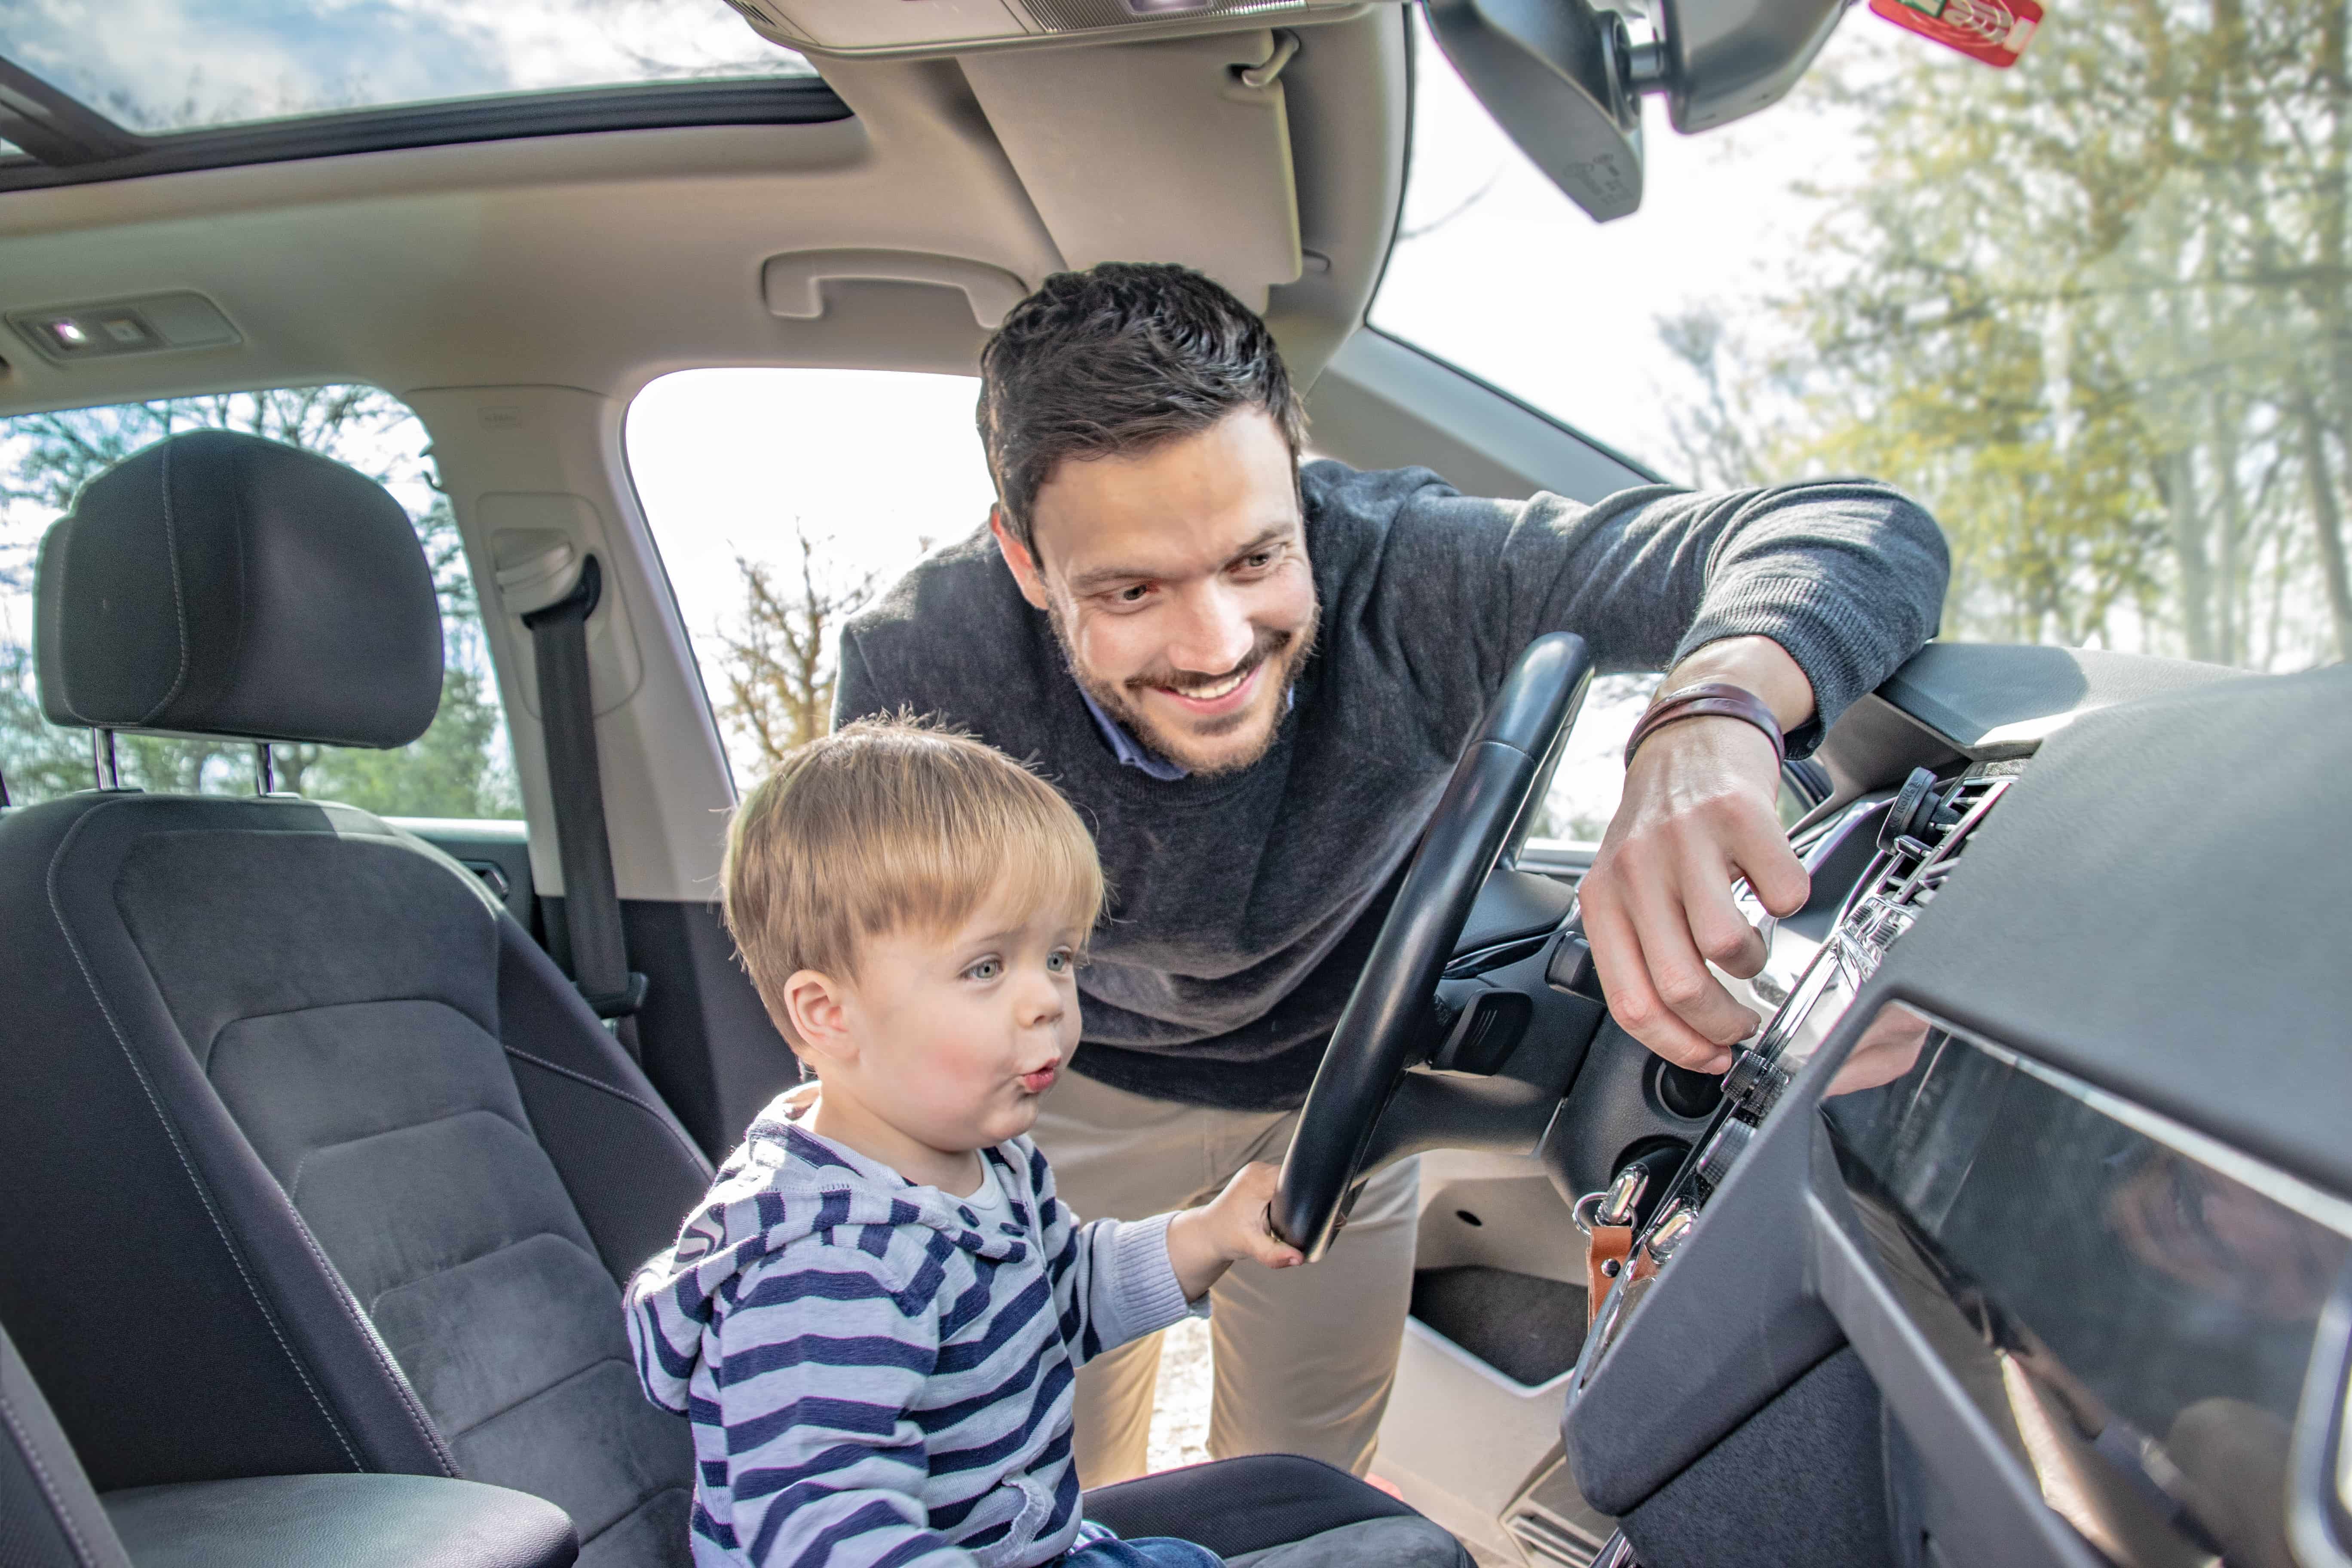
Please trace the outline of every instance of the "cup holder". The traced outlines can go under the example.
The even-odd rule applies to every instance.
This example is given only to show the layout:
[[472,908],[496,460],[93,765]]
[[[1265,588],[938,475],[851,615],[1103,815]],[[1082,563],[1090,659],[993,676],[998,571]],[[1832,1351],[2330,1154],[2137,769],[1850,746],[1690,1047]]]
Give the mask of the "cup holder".
[[1722,1101],[1722,1077],[1680,1067],[1659,1058],[1653,1063],[1650,1082],[1651,1097],[1657,1107],[1667,1114],[1685,1121],[1702,1121],[1713,1115]]

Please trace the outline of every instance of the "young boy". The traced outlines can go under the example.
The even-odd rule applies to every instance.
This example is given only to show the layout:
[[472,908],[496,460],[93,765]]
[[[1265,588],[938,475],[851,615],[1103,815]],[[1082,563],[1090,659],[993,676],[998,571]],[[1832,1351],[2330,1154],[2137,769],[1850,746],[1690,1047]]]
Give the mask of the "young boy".
[[1289,1268],[1302,1258],[1267,1229],[1276,1168],[1253,1164],[1206,1207],[1138,1222],[1079,1222],[1056,1202],[1048,1164],[1025,1135],[1081,1030],[1075,973],[1103,901],[1103,880],[1087,828],[1051,785],[975,740],[908,723],[865,721],[798,750],[745,800],[730,831],[724,879],[726,916],[768,1011],[819,1083],[780,1098],[755,1122],[674,1247],[646,1265],[627,1290],[628,1328],[640,1377],[656,1403],[690,1415],[699,1465],[692,1527],[697,1564],[864,1564],[1218,1568],[1215,1555],[1181,1540],[1118,1542],[1082,1520],[1070,1446],[1072,1371],[1090,1357],[1183,1318],[1234,1260]]

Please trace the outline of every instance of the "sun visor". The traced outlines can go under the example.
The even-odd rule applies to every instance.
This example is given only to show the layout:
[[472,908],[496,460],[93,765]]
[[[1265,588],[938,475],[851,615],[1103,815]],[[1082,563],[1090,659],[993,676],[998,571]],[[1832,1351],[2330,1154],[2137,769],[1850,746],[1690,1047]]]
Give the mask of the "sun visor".
[[1265,310],[1269,286],[1296,281],[1302,270],[1299,217],[1281,68],[1293,57],[1288,42],[1259,30],[1137,46],[978,54],[962,59],[963,75],[1068,267],[1084,268],[1103,261],[1145,259],[1182,263],[1209,274],[1255,310]]
[[870,56],[936,54],[1015,44],[1135,38],[1345,18],[1368,8],[1360,0],[728,0],[763,36],[796,49],[833,54]]

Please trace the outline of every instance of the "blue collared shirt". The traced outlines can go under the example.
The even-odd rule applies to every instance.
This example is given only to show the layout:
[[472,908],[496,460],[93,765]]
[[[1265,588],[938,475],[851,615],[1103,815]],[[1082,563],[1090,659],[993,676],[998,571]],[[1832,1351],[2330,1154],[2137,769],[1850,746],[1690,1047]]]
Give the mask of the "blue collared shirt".
[[1144,773],[1148,776],[1164,782],[1173,782],[1189,777],[1189,769],[1156,755],[1135,740],[1127,730],[1110,716],[1083,686],[1079,687],[1082,700],[1119,763]]
[[[1079,689],[1082,700],[1118,763],[1162,782],[1175,782],[1189,777],[1189,770],[1150,751],[1139,742],[1102,707],[1081,684]],[[1285,713],[1295,704],[1295,688],[1285,692]]]

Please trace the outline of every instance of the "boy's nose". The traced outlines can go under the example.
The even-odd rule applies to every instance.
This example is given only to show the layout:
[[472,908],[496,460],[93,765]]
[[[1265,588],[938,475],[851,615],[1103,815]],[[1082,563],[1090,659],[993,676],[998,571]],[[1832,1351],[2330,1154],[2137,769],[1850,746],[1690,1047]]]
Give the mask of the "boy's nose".
[[1035,1027],[1058,1023],[1063,1016],[1066,1005],[1058,988],[1049,981],[1039,980],[1025,988],[1021,1002],[1020,1017],[1024,1026]]

